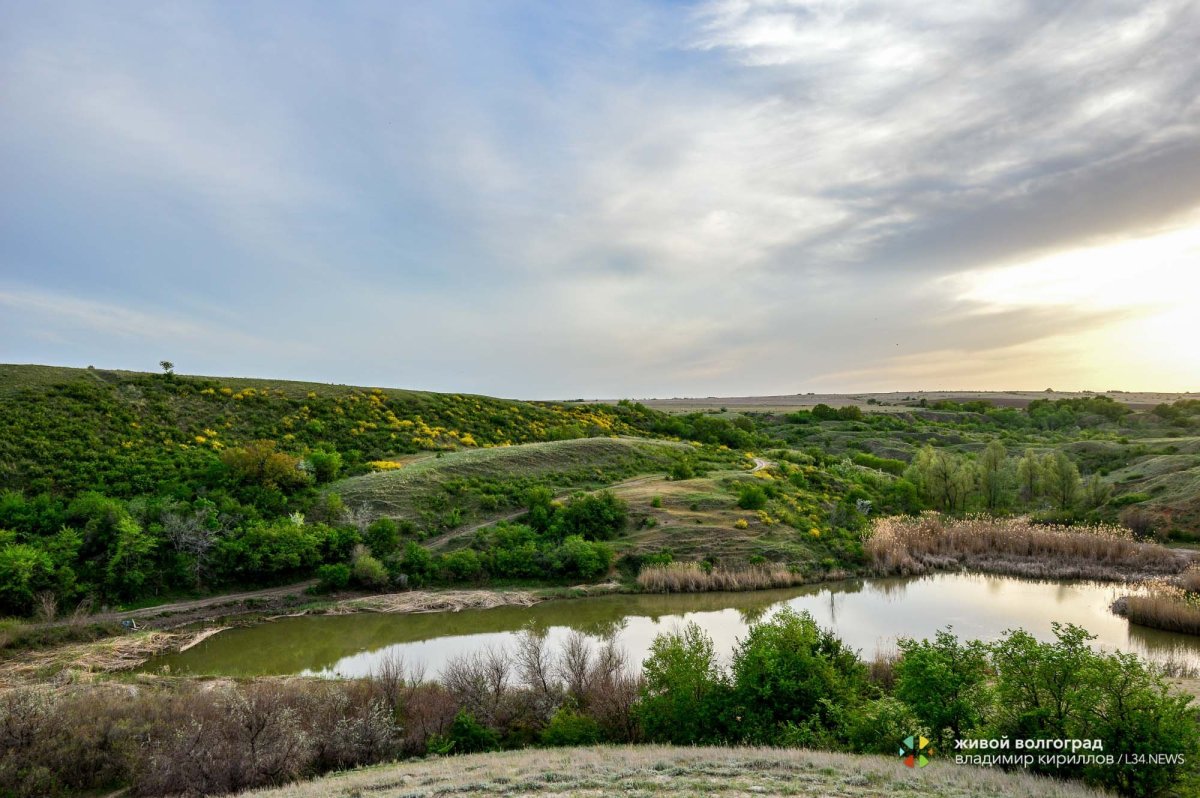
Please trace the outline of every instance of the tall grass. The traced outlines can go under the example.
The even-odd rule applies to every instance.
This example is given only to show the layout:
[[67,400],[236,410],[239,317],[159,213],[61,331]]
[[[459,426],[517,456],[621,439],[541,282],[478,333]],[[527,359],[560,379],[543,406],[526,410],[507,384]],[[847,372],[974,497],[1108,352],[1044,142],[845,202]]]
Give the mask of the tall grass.
[[1156,591],[1145,595],[1129,596],[1126,601],[1124,615],[1133,623],[1167,631],[1189,634],[1200,634],[1200,606],[1192,602],[1173,595]]
[[637,577],[638,586],[649,592],[668,593],[720,591],[742,591],[792,586],[805,582],[804,577],[779,564],[756,566],[738,569],[714,568],[708,572],[695,562],[678,562],[661,565],[651,565],[642,568]]
[[1080,578],[1119,581],[1132,581],[1177,574],[1193,562],[1192,554],[1137,541],[1125,528],[1105,525],[1068,527],[1032,524],[1028,519],[973,517],[953,520],[931,512],[916,518],[885,518],[878,520],[864,548],[876,573],[907,575],[949,568],[978,570],[1037,578]]

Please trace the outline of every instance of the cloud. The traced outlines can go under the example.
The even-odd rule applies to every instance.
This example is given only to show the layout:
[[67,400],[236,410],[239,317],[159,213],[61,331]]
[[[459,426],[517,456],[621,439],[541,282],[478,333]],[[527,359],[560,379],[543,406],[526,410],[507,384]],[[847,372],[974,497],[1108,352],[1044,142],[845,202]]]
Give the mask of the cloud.
[[[169,325],[178,317],[254,333],[255,343],[220,345],[205,367],[242,373],[270,366],[273,374],[527,396],[737,394],[891,386],[1024,387],[1020,362],[1039,384],[1058,370],[1084,383],[1078,337],[1140,325],[1143,311],[1132,307],[995,305],[977,275],[1188,225],[1200,200],[1200,62],[1193,58],[1200,8],[1181,0],[1093,4],[798,0],[722,0],[685,6],[628,0],[614,5],[440,3],[432,6],[264,4],[234,15],[210,5],[7,8],[0,67],[0,275],[42,295],[148,313],[132,327],[103,327],[104,314],[27,304],[37,341],[11,326],[5,356],[44,353],[99,360],[75,333],[92,324],[141,361],[161,347],[151,328],[161,320],[181,342],[200,336]],[[1127,357],[1121,369],[1130,388],[1170,376]],[[48,340],[74,340],[73,348],[46,349]]]

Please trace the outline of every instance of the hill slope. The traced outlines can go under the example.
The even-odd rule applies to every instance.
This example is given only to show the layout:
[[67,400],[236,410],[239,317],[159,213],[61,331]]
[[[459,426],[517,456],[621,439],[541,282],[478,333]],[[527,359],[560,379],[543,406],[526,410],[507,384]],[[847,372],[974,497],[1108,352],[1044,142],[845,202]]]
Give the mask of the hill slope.
[[0,487],[71,495],[89,489],[120,497],[164,492],[162,487],[196,481],[211,463],[215,451],[261,438],[277,442],[281,449],[299,452],[312,448],[337,449],[351,471],[366,462],[424,450],[443,450],[614,434],[646,434],[660,414],[640,408],[525,402],[477,396],[276,381],[181,376],[39,366],[0,365]]
[[455,794],[573,796],[634,795],[713,795],[720,796],[777,795],[824,796],[831,798],[870,798],[908,794],[932,798],[1100,798],[1102,794],[1078,785],[996,770],[952,766],[935,760],[930,766],[917,770],[906,769],[897,758],[824,753],[788,749],[640,746],[616,746],[519,751],[428,759],[349,772],[283,788],[242,793],[255,798],[325,798],[329,796],[373,796],[377,798],[411,798]]

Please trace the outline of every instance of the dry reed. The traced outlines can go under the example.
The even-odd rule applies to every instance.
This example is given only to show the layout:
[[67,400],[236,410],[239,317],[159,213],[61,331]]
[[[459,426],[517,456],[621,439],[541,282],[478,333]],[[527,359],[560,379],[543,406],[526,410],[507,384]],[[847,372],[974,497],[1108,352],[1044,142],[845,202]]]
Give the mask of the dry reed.
[[1001,519],[982,517],[950,519],[928,512],[917,518],[879,518],[865,548],[877,574],[913,575],[941,569],[965,569],[1037,578],[1076,578],[1115,581],[1135,581],[1181,573],[1193,560],[1193,554],[1135,540],[1122,526],[1055,526],[1034,524],[1024,518]]
[[1149,627],[1168,631],[1189,634],[1200,634],[1200,599],[1183,588],[1158,579],[1141,585],[1144,592],[1120,598],[1113,606],[1114,612],[1127,618],[1130,622]]
[[645,591],[664,593],[726,591],[741,591],[785,587],[803,583],[804,577],[779,564],[754,566],[738,569],[714,568],[708,572],[695,562],[678,562],[661,565],[645,566],[639,573],[637,580],[639,586]]

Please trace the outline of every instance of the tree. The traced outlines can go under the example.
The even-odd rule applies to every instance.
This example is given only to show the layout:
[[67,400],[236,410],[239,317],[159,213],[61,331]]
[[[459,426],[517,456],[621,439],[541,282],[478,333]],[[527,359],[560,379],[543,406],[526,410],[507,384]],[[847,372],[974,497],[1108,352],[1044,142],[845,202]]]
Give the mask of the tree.
[[743,739],[760,744],[778,743],[785,729],[799,729],[805,742],[823,741],[840,723],[843,709],[857,706],[863,702],[867,688],[866,669],[855,653],[831,632],[820,628],[810,614],[785,608],[766,621],[754,624],[735,652],[732,665],[733,685],[733,713],[742,718],[739,728]]
[[645,680],[637,711],[643,729],[649,740],[679,744],[690,744],[720,740],[723,736],[718,721],[728,689],[727,680],[717,664],[712,640],[696,623],[691,622],[680,632],[659,634],[652,643],[649,656],[643,664]]
[[975,641],[962,643],[948,630],[939,630],[933,641],[925,640],[901,639],[898,643],[902,656],[895,666],[895,696],[907,704],[928,727],[939,748],[947,746],[950,740],[959,738],[982,722],[984,710],[988,704],[988,650],[985,644]]
[[159,364],[163,372],[164,377],[171,380],[174,376],[174,363],[168,360],[162,360]]
[[334,481],[339,474],[342,464],[342,456],[336,451],[317,450],[309,453],[307,460],[308,465],[311,469],[316,484],[324,484]]
[[1059,509],[1064,511],[1072,509],[1079,500],[1082,485],[1079,470],[1073,461],[1060,450],[1045,456],[1043,463],[1046,493]]
[[994,514],[1007,506],[1010,498],[1010,487],[1012,482],[1006,449],[1003,443],[998,440],[993,440],[986,447],[979,460],[979,482],[985,508],[990,513]]
[[118,522],[116,543],[106,569],[105,588],[111,594],[126,599],[133,599],[143,595],[143,590],[148,580],[154,571],[152,558],[159,542],[129,516]]
[[967,499],[975,483],[975,473],[973,464],[958,455],[927,445],[920,450],[905,474],[907,479],[917,485],[929,502],[940,509],[949,512],[965,509]]
[[219,456],[235,483],[250,485],[289,492],[308,484],[308,477],[300,466],[300,460],[292,455],[277,451],[275,441],[259,440],[248,443],[243,447],[226,450]]
[[11,543],[0,547],[0,614],[26,615],[33,609],[35,594],[54,586],[54,567],[50,556],[32,545]]
[[[1017,739],[1101,739],[1104,753],[1116,757],[1116,764],[1083,762],[1034,767],[1061,777],[1078,777],[1128,796],[1162,795],[1179,782],[1200,746],[1191,696],[1174,695],[1162,678],[1135,655],[1095,652],[1089,644],[1095,638],[1080,627],[1054,623],[1055,642],[1040,642],[1024,631],[1011,631],[991,647],[996,696],[995,716],[987,731],[989,736]],[[1151,768],[1136,759],[1147,754],[1181,755],[1178,762],[1163,762]]]
[[371,551],[377,557],[386,558],[396,552],[400,541],[400,529],[398,523],[389,518],[379,518],[372,522],[366,529],[365,540]]
[[1043,487],[1043,469],[1041,460],[1033,449],[1027,449],[1017,465],[1017,478],[1020,496],[1026,506],[1033,504],[1042,495]]
[[609,540],[617,536],[623,528],[627,520],[627,508],[625,503],[610,491],[604,490],[591,494],[580,494],[571,498],[566,505],[558,509],[551,526],[553,535],[560,538],[578,535],[587,540]]

